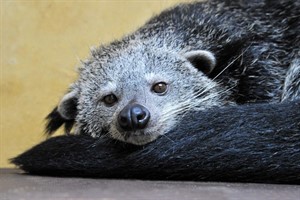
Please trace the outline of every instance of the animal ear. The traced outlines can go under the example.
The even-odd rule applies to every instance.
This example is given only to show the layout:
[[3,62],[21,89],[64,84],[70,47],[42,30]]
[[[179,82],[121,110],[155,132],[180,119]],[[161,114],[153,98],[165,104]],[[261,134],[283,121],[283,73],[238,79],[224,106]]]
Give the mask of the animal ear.
[[51,135],[52,134],[63,125],[65,126],[65,132],[68,133],[70,132],[73,126],[77,112],[78,94],[77,90],[73,90],[66,94],[65,95],[60,102],[57,107],[55,107],[52,111],[46,118],[47,122],[45,131],[47,135]]
[[64,97],[63,97],[58,105],[57,110],[60,115],[64,118],[68,120],[75,119],[77,112],[77,108],[78,96],[77,91],[72,91],[64,95]]
[[214,55],[210,51],[202,50],[195,50],[193,51],[185,52],[183,56],[196,68],[206,74],[210,74],[213,70],[216,65],[216,59]]

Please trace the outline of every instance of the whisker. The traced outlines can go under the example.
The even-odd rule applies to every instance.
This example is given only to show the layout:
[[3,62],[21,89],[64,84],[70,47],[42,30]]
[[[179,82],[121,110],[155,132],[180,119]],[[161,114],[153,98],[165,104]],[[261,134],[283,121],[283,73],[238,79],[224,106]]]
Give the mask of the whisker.
[[182,102],[176,105],[171,107],[173,109],[169,109],[163,112],[161,116],[162,116],[161,118],[161,122],[165,122],[166,121],[171,117],[175,118],[173,117],[175,116],[179,113],[183,115],[189,110],[191,109],[190,103],[189,99],[188,101]]
[[205,93],[217,87],[215,84],[212,84],[208,87],[204,88],[204,89],[199,91],[199,92],[194,94],[193,98],[197,98],[201,96]]
[[164,134],[161,135],[165,137],[168,139],[168,140],[174,143],[175,143],[175,141],[171,139],[171,138]]
[[227,65],[220,73],[215,76],[212,80],[213,81],[217,78],[226,70],[236,61],[244,55],[247,50],[251,47],[252,43],[248,46],[248,47],[241,52],[241,54],[240,54]]

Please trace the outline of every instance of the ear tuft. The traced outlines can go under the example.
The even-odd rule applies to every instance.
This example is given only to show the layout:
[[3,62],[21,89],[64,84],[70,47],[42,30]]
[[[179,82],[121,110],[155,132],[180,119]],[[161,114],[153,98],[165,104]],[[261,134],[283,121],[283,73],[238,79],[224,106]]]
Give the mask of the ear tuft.
[[216,65],[216,59],[214,55],[210,51],[202,50],[196,50],[194,51],[186,52],[184,55],[185,58],[196,68],[206,74],[210,74],[213,70]]
[[46,117],[47,122],[45,131],[47,135],[51,135],[53,133],[63,125],[65,126],[65,133],[69,134],[74,124],[77,113],[78,94],[76,90],[73,90],[65,95],[60,102],[58,106],[53,109],[51,113]]
[[62,117],[58,111],[56,106],[52,111],[51,114],[50,112],[46,118],[47,122],[45,130],[46,135],[51,135],[63,125],[65,126],[65,133],[70,133],[71,130],[73,126],[75,120],[68,120]]

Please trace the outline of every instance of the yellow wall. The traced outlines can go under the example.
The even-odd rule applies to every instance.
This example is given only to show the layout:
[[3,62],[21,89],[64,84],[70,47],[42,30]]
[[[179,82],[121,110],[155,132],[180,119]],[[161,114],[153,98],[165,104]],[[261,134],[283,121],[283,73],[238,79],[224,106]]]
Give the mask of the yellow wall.
[[76,77],[75,69],[79,64],[79,60],[88,57],[90,46],[96,46],[119,38],[124,34],[132,31],[142,24],[154,14],[179,2],[187,1],[189,0],[158,0],[154,1],[132,0],[128,1],[90,0],[84,1],[80,0],[50,1],[1,0],[1,58],[1,84],[0,147],[0,167],[12,167],[7,160],[45,139],[43,132],[45,122],[44,118],[59,100],[68,86]]

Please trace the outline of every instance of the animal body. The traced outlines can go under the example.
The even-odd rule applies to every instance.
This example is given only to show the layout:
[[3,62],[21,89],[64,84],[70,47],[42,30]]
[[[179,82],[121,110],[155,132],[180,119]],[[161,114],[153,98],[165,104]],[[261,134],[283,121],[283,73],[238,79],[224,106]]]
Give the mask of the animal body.
[[[138,145],[149,143],[172,129],[180,123],[183,116],[193,111],[199,111],[236,104],[263,103],[278,103],[285,100],[291,100],[299,98],[300,72],[300,48],[300,0],[261,1],[255,0],[248,1],[240,0],[212,0],[205,2],[183,4],[163,12],[149,21],[136,31],[119,40],[95,49],[80,69],[78,78],[69,89],[58,105],[48,116],[47,132],[50,134],[64,124],[68,133],[74,125],[75,134],[89,135],[96,138],[107,135],[115,139]],[[193,119],[198,122],[203,119]]]
[[[10,161],[30,174],[64,176],[81,176],[109,178],[128,178],[151,179],[286,183],[300,184],[300,82],[299,31],[300,1],[283,0],[275,1],[247,1],[239,0],[225,1],[213,0],[204,3],[183,4],[166,11],[155,17],[135,32],[118,41],[95,49],[80,71],[78,80],[74,83],[55,109],[48,116],[47,132],[50,134],[64,124],[68,134],[74,125],[76,135],[68,135],[50,138]],[[160,135],[164,136],[155,140]]]
[[99,139],[83,135],[60,136],[49,139],[17,157],[11,161],[27,172],[32,174],[58,176],[77,176],[92,177],[172,180],[222,181],[249,182],[288,183],[300,184],[300,100],[274,104],[269,103],[215,108],[209,111],[197,111],[184,116],[179,124],[165,135],[169,137],[162,137],[151,143],[143,146],[138,146],[115,141],[110,138]]

